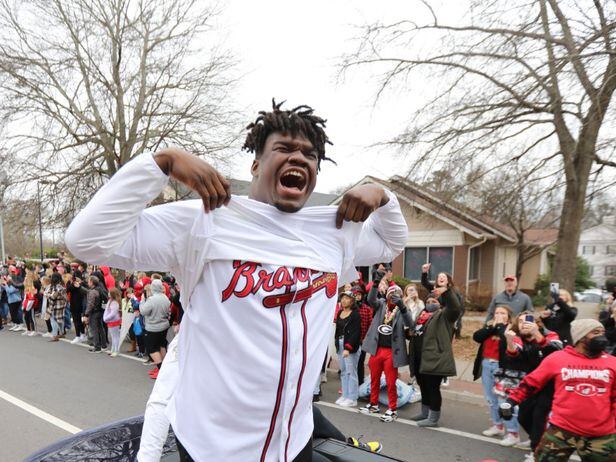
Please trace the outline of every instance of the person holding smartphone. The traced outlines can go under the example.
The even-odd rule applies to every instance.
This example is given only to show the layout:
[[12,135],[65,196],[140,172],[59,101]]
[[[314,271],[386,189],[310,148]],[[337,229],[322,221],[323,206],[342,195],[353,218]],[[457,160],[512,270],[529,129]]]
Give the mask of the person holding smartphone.
[[[554,352],[562,349],[563,345],[557,334],[545,328],[541,319],[532,312],[525,311],[519,314],[512,322],[512,327],[505,332],[508,344],[507,355],[520,361],[522,369],[528,374],[536,369],[544,359]],[[544,431],[551,408],[554,394],[554,383],[547,385],[537,394],[520,404],[518,418],[520,424],[529,435],[531,449],[534,453]]]
[[572,304],[572,295],[566,290],[559,288],[557,283],[551,283],[551,297],[553,302],[547,305],[545,310],[541,312],[541,318],[546,328],[557,333],[564,346],[571,345],[571,333],[570,329],[571,323],[577,318],[578,310]]

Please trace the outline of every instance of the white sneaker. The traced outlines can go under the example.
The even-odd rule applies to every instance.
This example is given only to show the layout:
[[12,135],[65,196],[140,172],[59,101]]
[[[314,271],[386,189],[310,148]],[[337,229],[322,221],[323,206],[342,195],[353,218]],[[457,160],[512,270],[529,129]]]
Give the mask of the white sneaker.
[[79,342],[81,342],[82,343],[87,341],[87,336],[85,334],[81,334],[79,338]]
[[17,332],[20,331],[26,331],[26,327],[22,324],[18,325],[15,331]]
[[530,450],[531,448],[531,444],[530,440],[525,440],[527,441],[522,441],[515,445],[516,448],[524,450]]
[[38,332],[34,331],[30,331],[32,332],[29,332],[28,336],[33,337],[39,335]]
[[488,429],[483,431],[482,434],[485,436],[491,437],[496,436],[503,436],[505,435],[505,431],[504,427],[499,428],[495,425],[494,425]]
[[345,399],[340,403],[339,402],[339,406],[346,407],[356,407],[357,405],[357,400]]
[[18,331],[18,328],[19,326],[15,324],[8,330],[14,332]]
[[342,402],[346,400],[345,398],[341,396],[341,397],[338,398],[335,402],[336,405],[340,405]]
[[383,422],[391,422],[395,420],[398,416],[397,411],[393,411],[389,408],[385,413],[381,415],[380,420]]
[[535,462],[534,454],[532,452],[527,454],[526,454],[525,458],[523,462]]
[[30,332],[26,330],[22,332],[21,335],[23,336],[27,336],[29,333]]
[[79,337],[75,337],[70,343],[72,344],[76,344],[80,342],[80,338]]
[[515,435],[511,433],[507,433],[507,434],[499,443],[501,446],[510,447],[520,442],[520,439],[518,435]]
[[49,338],[53,337],[54,336],[50,333],[48,332],[44,334],[43,333],[42,337]]

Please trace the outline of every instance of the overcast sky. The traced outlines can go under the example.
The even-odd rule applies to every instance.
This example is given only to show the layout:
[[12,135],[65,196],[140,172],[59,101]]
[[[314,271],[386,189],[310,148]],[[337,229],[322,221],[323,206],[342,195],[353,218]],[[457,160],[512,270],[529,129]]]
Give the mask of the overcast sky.
[[[373,108],[376,85],[373,72],[367,69],[354,71],[342,82],[337,82],[340,56],[355,49],[357,43],[352,39],[360,33],[356,26],[380,20],[418,19],[427,15],[427,11],[418,8],[419,2],[405,1],[379,2],[360,0],[314,0],[307,2],[272,0],[257,2],[231,0],[224,3],[224,11],[219,20],[221,29],[227,34],[225,45],[231,48],[239,60],[239,70],[244,76],[239,84],[236,100],[250,119],[260,110],[271,108],[271,98],[288,101],[289,105],[309,104],[320,115],[328,120],[327,132],[334,145],[327,152],[339,165],[323,164],[315,191],[327,192],[360,179],[368,174],[384,178],[405,171],[396,155],[369,146],[398,134],[405,125],[412,104],[419,96],[407,93],[389,94]],[[250,179],[249,168],[252,157],[245,153],[233,176],[242,179]]]

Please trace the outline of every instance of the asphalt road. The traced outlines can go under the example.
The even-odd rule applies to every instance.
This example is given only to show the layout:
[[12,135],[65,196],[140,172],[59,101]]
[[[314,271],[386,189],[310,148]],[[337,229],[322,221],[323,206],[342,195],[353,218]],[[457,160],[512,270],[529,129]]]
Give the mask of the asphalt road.
[[[51,343],[40,337],[31,338],[3,330],[0,334],[0,426],[1,430],[0,462],[16,462],[40,448],[74,432],[142,413],[153,383],[146,373],[147,369],[140,362],[123,357],[111,358],[104,354],[89,354],[85,348],[63,342]],[[384,447],[383,453],[405,461],[420,462],[452,461],[456,462],[494,460],[501,462],[516,462],[524,459],[524,451],[501,447],[479,433],[488,426],[487,408],[456,401],[445,401],[440,429],[419,429],[406,419],[417,410],[417,404],[401,409],[399,422],[384,424],[376,418],[340,408],[332,404],[337,398],[338,383],[336,374],[330,372],[328,383],[324,384],[323,402],[318,404],[326,415],[347,435],[357,436],[365,435],[364,440],[380,440]]]

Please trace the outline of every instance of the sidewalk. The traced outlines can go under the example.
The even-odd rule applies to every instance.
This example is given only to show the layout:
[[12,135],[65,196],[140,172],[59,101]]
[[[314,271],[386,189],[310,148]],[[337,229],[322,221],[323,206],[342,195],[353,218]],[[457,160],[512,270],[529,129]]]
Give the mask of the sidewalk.
[[[483,394],[483,390],[480,379],[474,382],[472,377],[473,361],[456,360],[456,368],[458,375],[449,379],[449,386],[441,386],[441,391],[444,398],[452,400],[465,402],[474,405],[487,406]],[[399,379],[406,383],[411,382],[409,367],[399,368]],[[337,377],[338,365],[338,357],[333,355],[328,371]],[[366,359],[365,366],[365,377],[368,377],[369,371],[367,366],[368,362]]]

